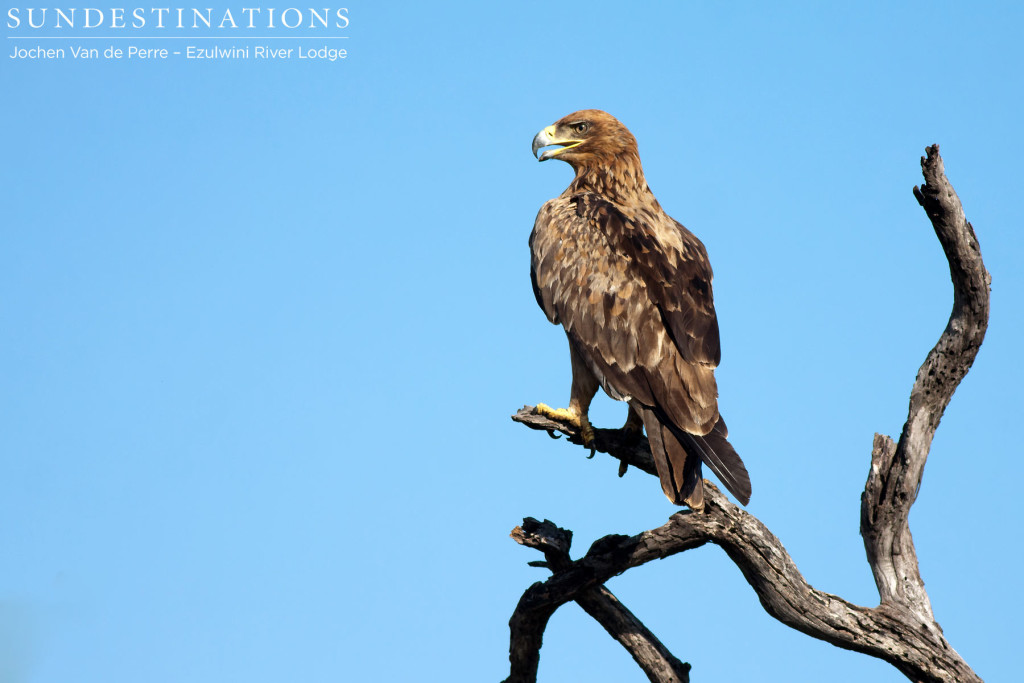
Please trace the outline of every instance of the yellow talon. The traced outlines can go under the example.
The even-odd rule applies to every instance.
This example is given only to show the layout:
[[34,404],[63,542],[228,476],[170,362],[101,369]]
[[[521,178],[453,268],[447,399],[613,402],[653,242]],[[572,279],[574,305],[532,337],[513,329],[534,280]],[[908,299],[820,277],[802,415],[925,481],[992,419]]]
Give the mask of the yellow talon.
[[585,446],[592,447],[595,437],[594,429],[587,418],[583,418],[580,425],[581,431],[581,437]]
[[565,422],[580,429],[580,437],[591,452],[588,458],[593,458],[597,450],[594,446],[594,430],[586,416],[569,408],[552,408],[546,403],[538,403],[533,413],[561,422]]
[[566,408],[554,409],[543,403],[538,403],[535,409],[536,413],[554,420],[567,422],[575,426],[580,427],[580,417],[578,413]]
[[590,423],[588,418],[571,408],[565,408],[555,409],[543,403],[538,403],[535,408],[535,413],[551,419],[566,422],[580,429],[580,436],[584,446],[590,449],[591,453],[588,457],[592,458],[597,450],[594,447],[595,433],[593,428]]
[[590,452],[588,459],[592,459],[596,453],[596,449],[594,445],[595,439],[595,432],[586,414],[580,417],[580,425],[581,437],[584,447],[588,448]]

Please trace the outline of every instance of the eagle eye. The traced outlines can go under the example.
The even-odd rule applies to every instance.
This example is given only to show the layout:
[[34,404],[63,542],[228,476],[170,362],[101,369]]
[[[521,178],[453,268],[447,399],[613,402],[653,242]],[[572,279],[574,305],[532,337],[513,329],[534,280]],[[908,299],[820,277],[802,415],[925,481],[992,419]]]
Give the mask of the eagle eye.
[[589,128],[589,123],[585,122],[580,122],[572,125],[572,130],[578,134],[582,134],[587,132]]

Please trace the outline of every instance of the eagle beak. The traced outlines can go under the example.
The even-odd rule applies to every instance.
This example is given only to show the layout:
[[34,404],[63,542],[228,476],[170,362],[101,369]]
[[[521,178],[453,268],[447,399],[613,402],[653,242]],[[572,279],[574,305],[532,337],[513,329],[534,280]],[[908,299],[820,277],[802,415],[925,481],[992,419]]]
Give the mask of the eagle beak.
[[[573,139],[558,139],[556,135],[555,126],[551,125],[542,130],[534,137],[532,145],[532,151],[539,161],[544,161],[550,159],[567,150],[582,144],[583,140]],[[546,150],[538,157],[538,151],[542,148],[556,145],[560,148]]]

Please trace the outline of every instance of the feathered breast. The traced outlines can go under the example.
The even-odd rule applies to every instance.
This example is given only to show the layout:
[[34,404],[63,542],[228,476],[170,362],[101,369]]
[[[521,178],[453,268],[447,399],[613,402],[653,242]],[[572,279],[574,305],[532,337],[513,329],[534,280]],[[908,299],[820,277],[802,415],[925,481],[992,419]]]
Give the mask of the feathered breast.
[[699,240],[667,216],[657,204],[624,209],[593,193],[562,196],[546,203],[539,212],[531,238],[533,287],[539,304],[553,323],[561,323],[577,349],[587,358],[611,394],[631,395],[645,404],[662,408],[681,427],[695,433],[707,433],[717,419],[717,390],[712,372],[720,357],[718,331],[711,291],[711,273],[705,250]]

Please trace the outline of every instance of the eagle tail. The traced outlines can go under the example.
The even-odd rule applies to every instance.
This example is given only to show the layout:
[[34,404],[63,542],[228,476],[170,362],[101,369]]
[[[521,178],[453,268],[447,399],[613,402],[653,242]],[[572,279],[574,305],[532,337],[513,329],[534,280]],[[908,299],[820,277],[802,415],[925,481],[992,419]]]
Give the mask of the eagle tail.
[[635,403],[634,407],[640,415],[646,429],[651,450],[665,495],[676,505],[686,505],[697,512],[703,510],[704,504],[700,454],[693,446],[689,447],[685,440],[681,442],[675,432],[650,408]]
[[712,431],[703,436],[690,434],[673,427],[673,431],[693,453],[709,466],[724,486],[745,506],[749,503],[752,491],[749,475],[740,457],[727,439],[728,430],[721,416]]

